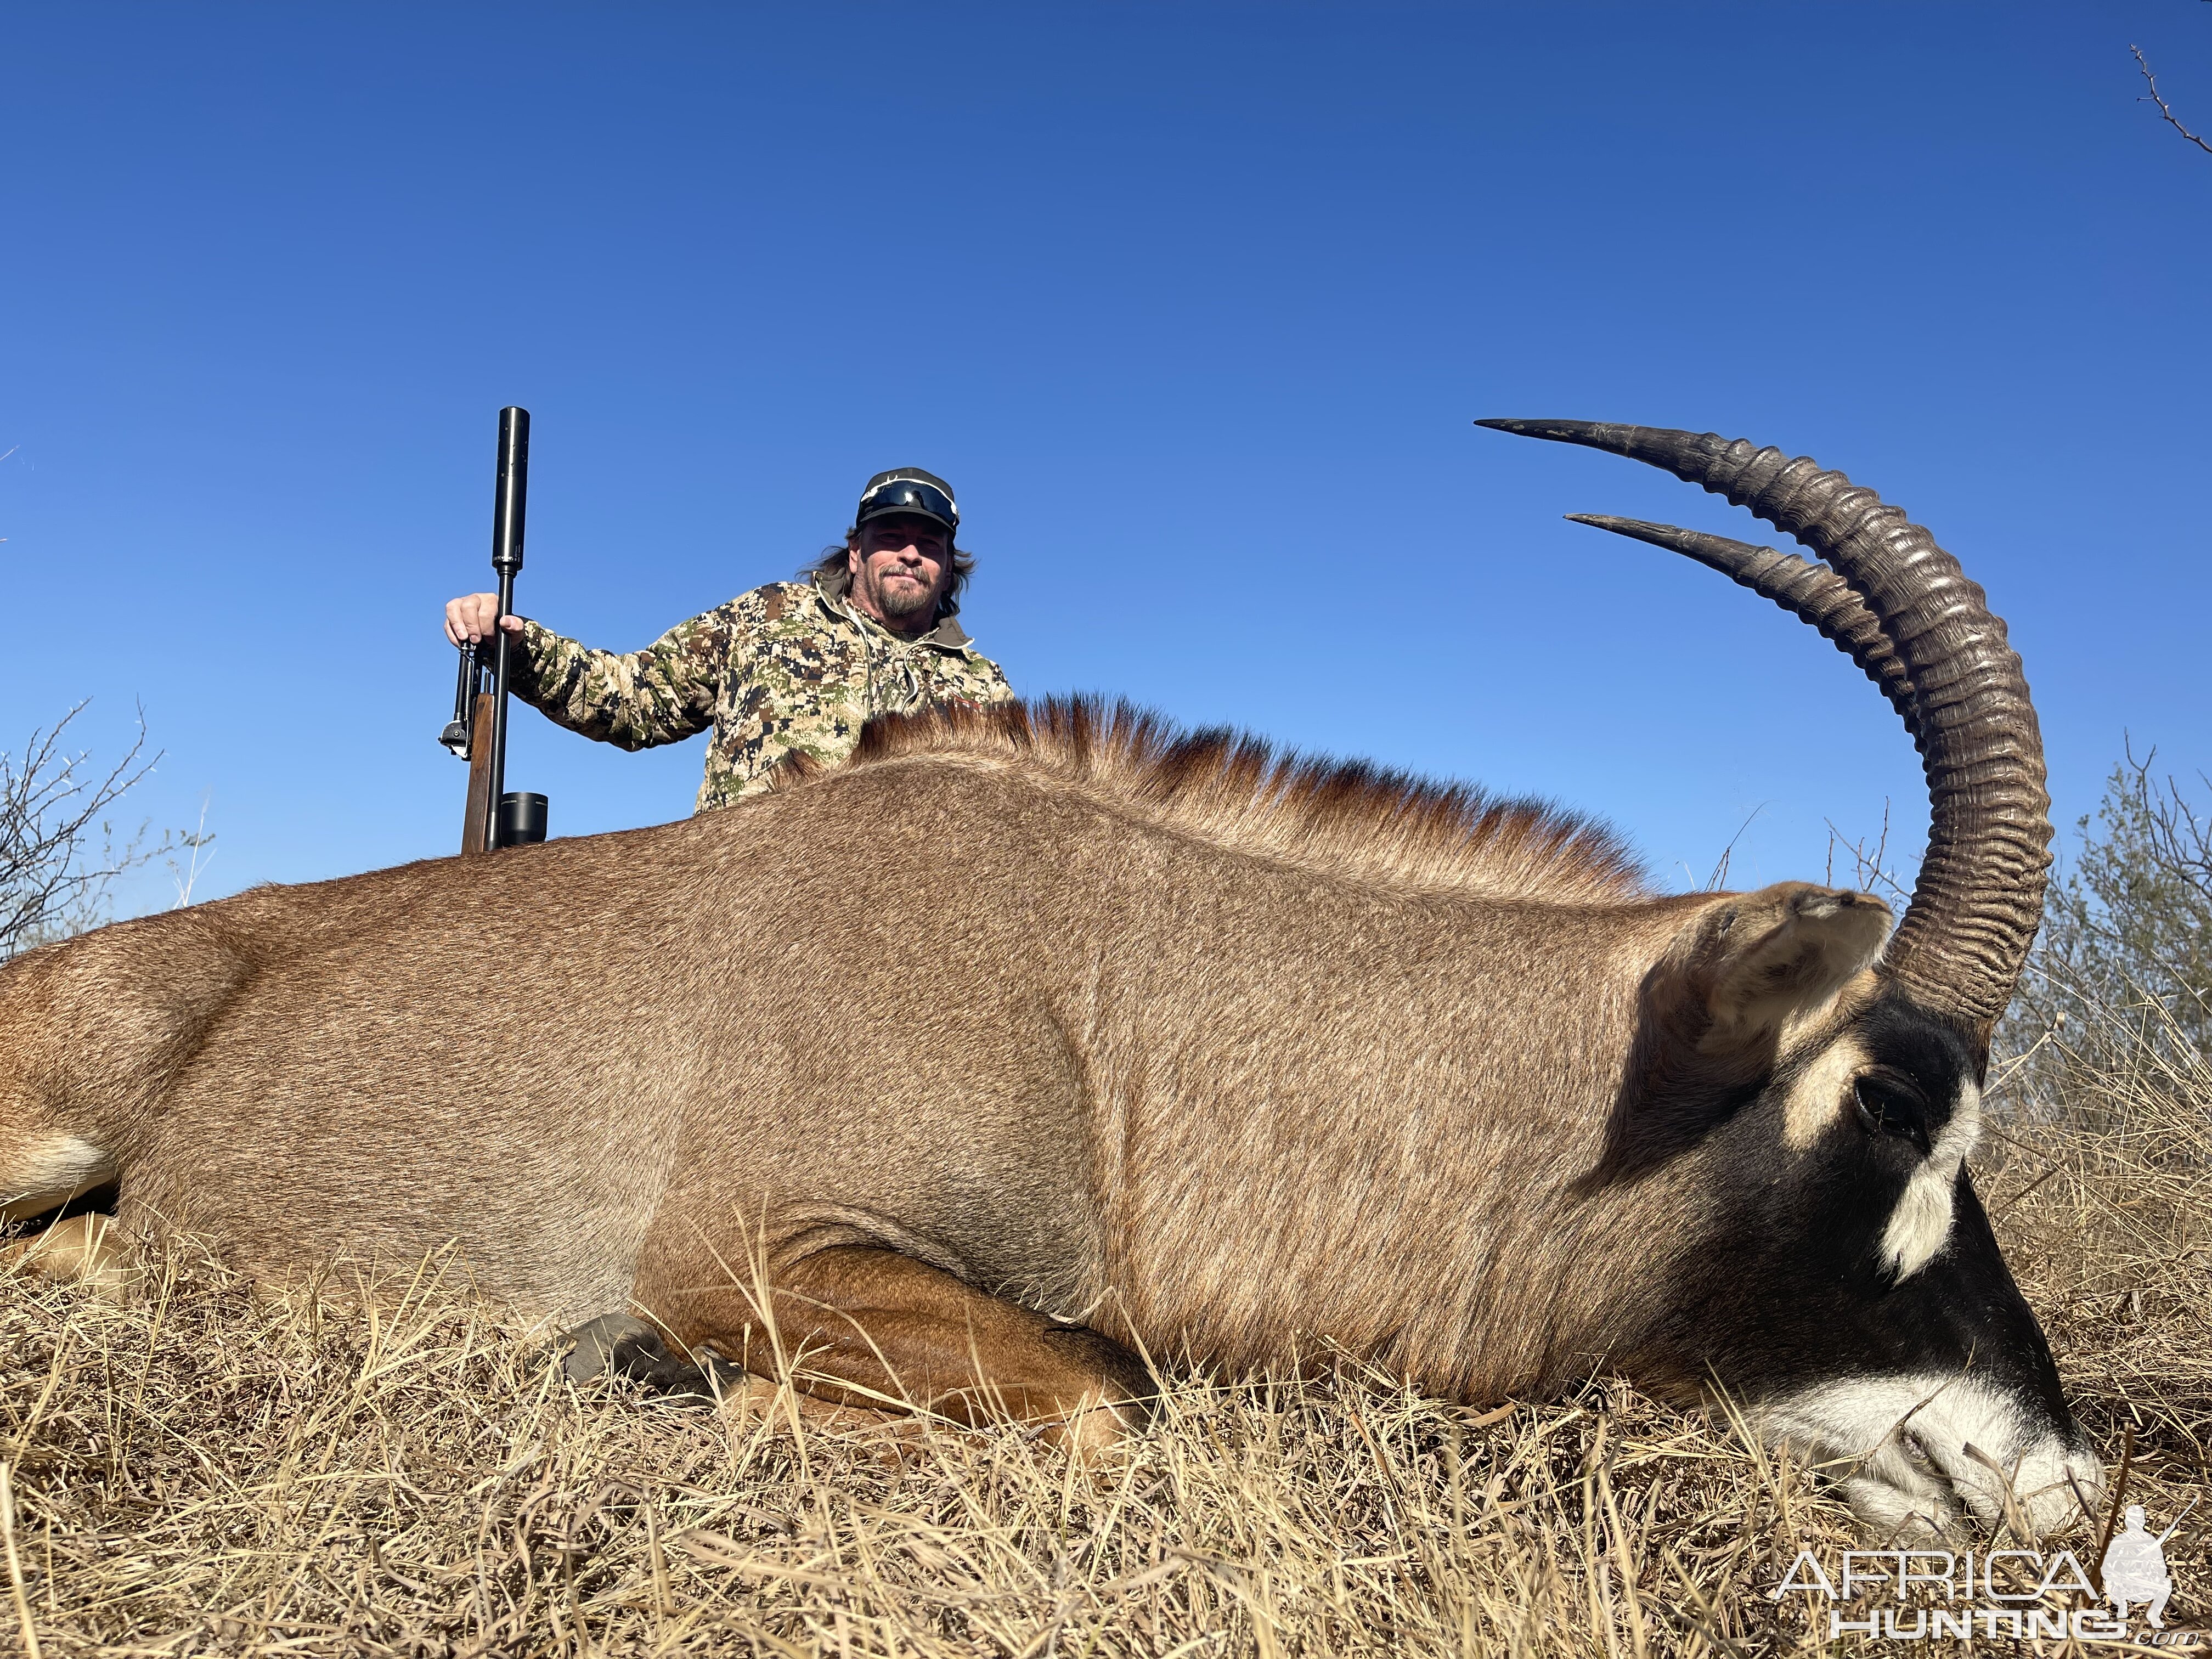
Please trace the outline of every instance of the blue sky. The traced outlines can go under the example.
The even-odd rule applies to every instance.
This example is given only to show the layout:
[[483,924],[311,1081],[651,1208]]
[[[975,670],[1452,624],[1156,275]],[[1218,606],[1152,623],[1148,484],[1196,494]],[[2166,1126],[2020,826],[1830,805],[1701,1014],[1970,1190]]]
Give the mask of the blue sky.
[[[485,584],[495,410],[520,402],[535,416],[526,613],[615,649],[800,565],[837,534],[870,471],[918,463],[955,482],[981,565],[964,618],[1024,692],[1097,690],[1285,741],[1559,799],[1611,818],[1674,883],[1701,883],[1732,839],[1736,884],[1823,873],[1830,823],[1870,835],[1889,807],[1908,855],[1926,817],[1913,751],[1873,688],[1813,634],[1700,568],[1560,521],[1566,511],[1621,512],[1771,539],[1745,514],[1631,463],[1474,429],[1480,415],[1559,415],[1717,429],[1812,454],[1910,507],[1987,586],[2024,655],[2045,725],[2061,823],[2090,809],[2127,732],[2186,771],[2209,766],[2203,671],[2212,164],[2138,102],[2137,43],[2181,114],[2212,129],[2212,7],[2189,0],[2107,5],[222,6],[12,7],[0,34],[0,747],[87,696],[86,739],[112,755],[140,705],[163,759],[131,815],[218,834],[201,896],[443,854],[457,839],[464,769],[434,745],[453,682],[440,605]],[[700,744],[634,756],[590,744],[519,710],[508,781],[550,793],[556,834],[664,821],[690,811]]]

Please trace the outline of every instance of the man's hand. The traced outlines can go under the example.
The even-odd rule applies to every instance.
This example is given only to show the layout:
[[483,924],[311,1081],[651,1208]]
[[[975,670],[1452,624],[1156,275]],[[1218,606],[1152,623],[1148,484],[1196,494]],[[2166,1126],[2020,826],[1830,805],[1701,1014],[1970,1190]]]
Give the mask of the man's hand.
[[[479,642],[491,632],[495,621],[499,619],[498,595],[495,592],[479,592],[453,599],[446,606],[445,630],[449,641],[458,646]],[[508,634],[518,635],[523,631],[524,619],[509,613],[501,624]]]

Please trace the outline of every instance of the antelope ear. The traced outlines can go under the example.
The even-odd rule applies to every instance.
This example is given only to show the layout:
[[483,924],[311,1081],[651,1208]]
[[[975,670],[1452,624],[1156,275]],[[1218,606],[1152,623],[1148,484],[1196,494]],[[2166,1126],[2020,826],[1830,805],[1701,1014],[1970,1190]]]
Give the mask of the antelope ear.
[[1770,1040],[1791,1018],[1820,1007],[1878,956],[1888,933],[1892,913],[1881,900],[1869,893],[1785,882],[1717,902],[1685,928],[1668,951],[1674,1028],[1686,1036],[1694,1030],[1696,1052],[1718,1056]]

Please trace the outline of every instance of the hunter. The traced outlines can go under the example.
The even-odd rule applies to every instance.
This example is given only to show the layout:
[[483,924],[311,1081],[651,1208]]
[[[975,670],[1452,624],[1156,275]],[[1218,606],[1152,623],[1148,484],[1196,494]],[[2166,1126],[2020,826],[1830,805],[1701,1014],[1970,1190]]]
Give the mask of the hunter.
[[[870,478],[842,546],[829,549],[805,581],[773,581],[676,626],[643,650],[623,655],[591,648],[512,613],[501,624],[520,640],[510,676],[512,690],[563,727],[630,750],[674,743],[712,727],[697,811],[720,807],[767,788],[772,769],[793,751],[831,765],[848,757],[867,718],[937,704],[1009,702],[1013,695],[998,664],[977,653],[956,619],[958,597],[974,562],[956,544],[959,514],[949,485],[921,469],[899,468]],[[453,599],[446,607],[446,635],[457,645],[481,641],[499,620],[497,595],[482,592]]]

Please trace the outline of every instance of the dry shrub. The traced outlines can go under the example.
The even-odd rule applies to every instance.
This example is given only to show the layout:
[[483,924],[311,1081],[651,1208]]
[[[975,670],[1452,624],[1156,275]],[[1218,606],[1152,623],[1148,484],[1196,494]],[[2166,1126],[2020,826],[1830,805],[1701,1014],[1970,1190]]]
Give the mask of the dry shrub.
[[[2038,1053],[2015,1062],[2015,1079],[2038,1083],[2002,1094],[1981,1179],[2007,1256],[2050,1337],[2076,1413],[2115,1462],[2131,1447],[2128,1500],[2171,1521],[2194,1498],[2212,1503],[2212,1062],[2153,1005],[2135,1001],[2119,1009],[2087,1005],[2068,1029],[2045,1033]],[[2212,1630],[2212,1518],[2201,1505],[2166,1547],[2185,1623]]]

